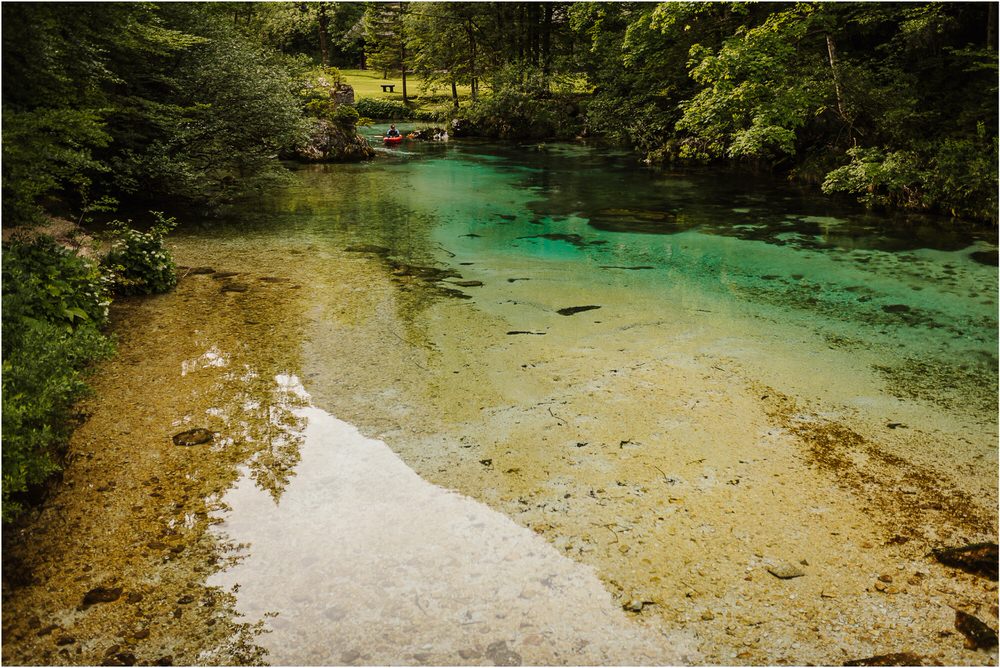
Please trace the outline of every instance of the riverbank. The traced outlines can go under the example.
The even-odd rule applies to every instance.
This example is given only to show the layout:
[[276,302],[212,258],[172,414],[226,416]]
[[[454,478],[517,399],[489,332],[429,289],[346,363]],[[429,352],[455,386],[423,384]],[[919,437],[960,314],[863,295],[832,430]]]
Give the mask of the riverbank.
[[[236,553],[214,526],[225,526],[224,494],[244,473],[280,502],[282,491],[295,481],[301,398],[278,387],[277,376],[301,377],[312,404],[384,441],[423,479],[480,501],[542,537],[558,552],[594,570],[614,607],[629,608],[630,623],[658,634],[694,638],[685,662],[704,664],[833,664],[892,651],[951,665],[996,664],[996,652],[967,650],[953,624],[957,608],[997,625],[996,584],[937,564],[926,555],[935,546],[996,539],[995,461],[982,461],[981,441],[961,445],[963,423],[925,422],[915,410],[893,429],[870,412],[811,400],[809,377],[790,382],[784,370],[756,368],[752,355],[730,355],[696,309],[666,325],[611,321],[599,311],[531,322],[543,335],[510,334],[520,323],[451,299],[429,299],[423,281],[389,270],[376,256],[317,248],[309,237],[284,240],[282,257],[248,246],[181,241],[173,248],[179,264],[213,267],[215,274],[188,271],[172,294],[117,304],[114,319],[121,352],[92,379],[97,394],[83,406],[88,418],[74,436],[62,487],[17,535],[5,535],[4,660],[9,663],[250,663],[261,660],[259,632],[275,620],[235,619],[241,591],[212,589],[207,582]],[[557,640],[512,631],[504,646],[526,661]],[[171,436],[194,426],[217,432],[212,445],[174,446]],[[463,657],[434,656],[435,662],[493,664],[500,652]],[[322,663],[365,663],[361,653],[326,656]],[[412,572],[414,591],[438,573]],[[790,580],[773,575],[783,567],[804,573]],[[270,571],[245,575],[265,582],[280,577]],[[400,656],[398,663],[422,663],[419,656]]]

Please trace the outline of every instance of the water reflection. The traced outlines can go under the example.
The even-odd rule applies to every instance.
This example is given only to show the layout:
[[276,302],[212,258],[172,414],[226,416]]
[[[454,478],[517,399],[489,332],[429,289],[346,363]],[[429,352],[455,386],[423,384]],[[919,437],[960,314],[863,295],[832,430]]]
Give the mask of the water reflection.
[[237,610],[251,621],[262,620],[269,631],[259,639],[272,663],[290,665],[371,664],[673,664],[693,661],[681,634],[669,637],[646,629],[628,617],[602,587],[591,570],[561,556],[542,539],[478,502],[423,481],[382,442],[363,437],[354,427],[306,403],[304,391],[294,377],[278,377],[278,385],[304,402],[291,410],[303,423],[301,461],[279,501],[255,485],[250,471],[221,499],[227,511],[216,529],[231,546],[243,546],[231,568],[212,576],[208,584],[237,592]]
[[[181,361],[181,377],[208,369],[225,369],[219,383],[219,402],[205,411],[215,424],[222,426],[221,435],[210,447],[215,450],[237,448],[244,458],[251,479],[277,502],[289,481],[291,473],[299,461],[305,419],[293,410],[306,404],[306,397],[299,392],[297,385],[288,383],[288,376],[279,375],[276,383],[249,364],[235,364],[231,353],[222,351],[218,345],[212,345],[201,356]],[[175,426],[193,424],[190,417],[179,422]]]

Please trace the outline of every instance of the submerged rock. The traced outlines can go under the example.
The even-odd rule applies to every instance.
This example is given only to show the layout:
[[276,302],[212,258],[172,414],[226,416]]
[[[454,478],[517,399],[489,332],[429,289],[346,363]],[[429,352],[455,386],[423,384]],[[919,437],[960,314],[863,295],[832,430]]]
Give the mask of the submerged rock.
[[453,284],[462,287],[477,287],[485,285],[482,281],[474,280],[461,280],[459,281],[453,281]]
[[1000,254],[995,250],[993,251],[978,251],[971,253],[969,257],[974,261],[989,266],[998,266],[1000,263]]
[[178,446],[194,446],[210,442],[214,437],[214,433],[204,428],[195,428],[177,434],[172,437],[173,443]]
[[381,246],[369,244],[362,244],[358,245],[353,245],[345,247],[345,252],[360,253],[370,253],[380,255],[387,255],[391,252],[389,248]]
[[238,292],[240,293],[249,291],[249,286],[247,284],[236,282],[230,282],[222,285],[221,292],[225,293],[232,292]]
[[393,262],[389,264],[392,267],[394,275],[402,277],[412,277],[419,278],[430,281],[439,281],[448,278],[461,278],[461,275],[454,271],[454,270],[408,264],[397,262]]
[[866,658],[852,660],[844,662],[843,666],[923,666],[923,658],[918,655],[908,652],[900,652],[873,656]]
[[583,306],[578,306],[562,308],[557,310],[557,313],[564,316],[569,316],[578,313],[601,308],[599,305],[585,305]]
[[84,609],[88,608],[92,605],[100,603],[107,603],[115,601],[119,599],[123,590],[121,587],[109,588],[101,587],[97,587],[87,592],[84,596],[81,605]]
[[621,606],[624,610],[637,613],[642,611],[646,604],[644,601],[637,599],[631,599]]
[[966,637],[965,646],[970,649],[988,649],[998,645],[998,633],[976,617],[956,609],[955,628]]
[[518,666],[522,665],[522,658],[519,654],[508,648],[506,641],[497,641],[488,646],[485,653],[487,658],[492,661],[494,666]]
[[965,546],[932,551],[934,555],[940,563],[960,569],[970,573],[986,577],[994,581],[998,581],[998,545],[994,543],[978,543]]
[[517,237],[519,239],[537,239],[539,238],[556,241],[564,241],[578,248],[582,248],[588,245],[588,242],[581,236],[577,234],[553,233],[533,235]]

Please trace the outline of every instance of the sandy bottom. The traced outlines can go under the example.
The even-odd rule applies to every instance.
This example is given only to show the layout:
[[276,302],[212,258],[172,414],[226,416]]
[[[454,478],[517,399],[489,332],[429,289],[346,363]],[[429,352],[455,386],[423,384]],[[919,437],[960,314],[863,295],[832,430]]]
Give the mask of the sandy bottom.
[[[6,664],[255,663],[274,656],[320,664],[375,663],[563,663],[834,664],[878,654],[905,652],[945,665],[996,665],[998,653],[966,649],[953,621],[959,609],[997,626],[997,584],[935,563],[930,549],[997,538],[995,426],[987,429],[912,402],[888,402],[873,389],[848,402],[823,382],[824,370],[846,362],[790,348],[781,361],[735,323],[722,333],[694,308],[669,322],[618,321],[599,310],[562,318],[543,308],[526,323],[483,290],[480,305],[448,298],[429,300],[421,280],[392,276],[377,259],[353,254],[319,257],[291,242],[300,264],[233,249],[177,247],[178,261],[237,273],[243,292],[222,292],[226,279],[188,274],[171,295],[121,303],[114,311],[120,354],[96,371],[63,479],[36,514],[4,538],[3,659]],[[463,525],[461,542],[413,529],[442,550],[407,561],[398,546],[370,553],[372,567],[399,574],[419,596],[422,581],[471,581],[469,544],[501,530],[517,537],[514,571],[480,555],[478,572],[520,583],[517,566],[568,569],[573,597],[532,590],[530,606],[505,612],[537,627],[499,624],[478,644],[454,641],[455,654],[391,639],[408,624],[433,638],[452,638],[429,601],[404,609],[370,593],[385,586],[310,563],[367,563],[330,558],[330,544],[274,540],[296,522],[342,528],[346,553],[368,520],[357,503],[354,524],[330,524],[314,498],[284,520],[269,513],[321,484],[342,485],[405,464],[399,475],[461,494],[435,512],[491,517]],[[363,441],[396,453],[348,476],[308,485],[316,442],[349,443],[329,435],[354,425]],[[379,622],[385,642],[334,646],[309,632],[328,608],[334,629]],[[173,446],[171,435],[195,426],[218,432],[211,445]],[[343,605],[317,604],[318,585],[338,580]],[[558,632],[563,628],[592,629],[595,653]],[[82,605],[88,591],[122,589],[113,601]],[[308,402],[275,379],[301,378]],[[263,492],[251,503],[235,503],[241,489]],[[798,569],[800,577],[780,580],[777,567]],[[372,476],[368,494],[392,485]],[[599,624],[578,622],[597,609]],[[458,559],[442,567],[443,550]],[[612,648],[614,635],[631,641]]]

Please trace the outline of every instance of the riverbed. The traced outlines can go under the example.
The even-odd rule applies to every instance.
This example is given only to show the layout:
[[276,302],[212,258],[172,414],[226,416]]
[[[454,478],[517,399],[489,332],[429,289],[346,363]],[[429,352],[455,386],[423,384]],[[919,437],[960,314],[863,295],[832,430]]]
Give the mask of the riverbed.
[[[931,218],[890,219],[769,179],[729,173],[647,171],[625,154],[579,144],[495,144],[471,141],[405,142],[366,164],[297,167],[290,187],[220,221],[191,221],[169,241],[182,274],[174,293],[115,305],[119,355],[96,371],[62,484],[5,554],[4,661],[10,663],[269,663],[286,665],[829,664],[900,651],[953,666],[997,664],[997,651],[969,650],[954,625],[956,608],[997,626],[997,584],[935,563],[931,549],[997,539],[997,237]],[[214,431],[212,443],[174,446],[171,436],[196,426]],[[118,592],[113,600],[84,603],[93,591]]]

